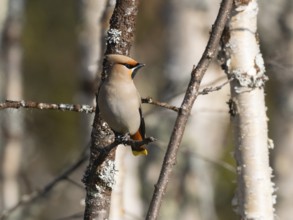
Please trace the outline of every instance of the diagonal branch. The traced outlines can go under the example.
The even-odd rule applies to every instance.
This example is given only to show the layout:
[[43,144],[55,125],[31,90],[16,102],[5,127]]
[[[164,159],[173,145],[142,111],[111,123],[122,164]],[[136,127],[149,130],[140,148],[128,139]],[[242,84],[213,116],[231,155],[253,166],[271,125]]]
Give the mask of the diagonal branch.
[[215,57],[221,36],[229,16],[233,1],[234,0],[223,0],[220,7],[219,13],[215,22],[206,48],[196,68],[193,68],[190,81],[183,101],[175,123],[165,156],[159,178],[157,183],[155,187],[153,195],[146,218],[146,220],[153,220],[157,219],[163,196],[166,190],[169,179],[172,169],[176,162],[177,153],[180,145],[187,121],[189,117],[193,104],[195,100],[199,94],[199,87],[202,79],[212,59]]
[[11,214],[19,208],[23,206],[31,203],[47,194],[59,183],[63,180],[66,180],[70,174],[71,174],[75,171],[87,160],[89,156],[84,152],[83,151],[79,159],[73,164],[65,170],[65,171],[55,178],[44,187],[40,190],[36,190],[32,192],[29,194],[23,195],[18,203],[14,206],[9,209],[5,210],[1,213],[0,214],[0,220],[4,220],[5,219]]
[[207,87],[197,93],[200,95],[204,95],[208,94],[212,92],[218,91],[223,88],[223,87],[231,82],[234,78],[235,77],[231,77],[231,78],[219,85],[214,87]]

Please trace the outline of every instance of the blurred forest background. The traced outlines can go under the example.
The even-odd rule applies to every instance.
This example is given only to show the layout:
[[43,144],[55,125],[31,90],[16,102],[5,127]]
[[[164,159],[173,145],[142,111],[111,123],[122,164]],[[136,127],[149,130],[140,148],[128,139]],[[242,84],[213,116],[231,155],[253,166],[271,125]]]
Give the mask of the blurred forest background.
[[[0,0],[0,29],[1,33],[0,54],[0,100],[31,100],[40,102],[57,103],[93,104],[96,86],[93,81],[100,69],[108,21],[116,1],[110,0],[70,0],[64,1],[50,0]],[[160,219],[204,220],[237,219],[232,206],[233,195],[236,188],[233,153],[233,143],[227,103],[229,99],[229,85],[219,91],[200,96],[196,101],[184,138],[177,163],[163,203]],[[5,109],[0,111],[0,212],[14,206],[21,197],[42,188],[76,161],[82,151],[88,146],[92,116],[83,113],[52,111]],[[140,2],[136,32],[136,38],[132,50],[132,57],[146,65],[137,76],[135,80],[142,97],[150,96],[156,100],[168,102],[178,106],[182,100],[192,68],[198,61],[205,47],[209,34],[220,4],[220,0],[186,0],[182,1],[150,0]],[[289,219],[293,214],[293,145],[293,22],[293,2],[289,0],[260,0],[259,24],[259,37],[268,75],[270,79],[266,87],[270,137],[274,140],[275,148],[271,152],[271,163],[275,176],[273,180],[277,185],[277,201],[276,212],[280,219]],[[112,196],[119,198],[120,208],[112,208],[113,212],[122,212],[125,219],[144,219],[159,172],[176,114],[168,110],[144,104],[143,109],[146,123],[147,135],[155,137],[159,140],[149,147],[149,157],[133,157],[129,148],[119,147],[117,155],[117,168],[122,175]],[[30,204],[22,206],[12,213],[9,219],[81,219],[83,215],[85,191],[81,182],[86,163],[67,179],[59,182],[48,194]],[[202,84],[202,88],[218,85],[228,80],[216,60],[209,69]],[[114,213],[111,219],[123,219],[115,217]]]

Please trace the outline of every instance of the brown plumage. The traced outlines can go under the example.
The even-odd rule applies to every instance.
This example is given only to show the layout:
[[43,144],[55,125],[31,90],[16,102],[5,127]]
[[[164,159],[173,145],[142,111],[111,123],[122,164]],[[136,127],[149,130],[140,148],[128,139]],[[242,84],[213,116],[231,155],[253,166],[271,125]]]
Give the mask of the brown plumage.
[[[109,72],[109,76],[105,79],[100,88],[98,96],[98,105],[102,117],[116,133],[123,135],[129,133],[131,138],[134,140],[143,140],[145,137],[145,126],[141,111],[141,98],[132,80],[138,69],[144,66],[131,58],[126,56],[115,54],[106,55],[106,59],[110,62],[111,68]],[[132,148],[133,155],[147,155],[147,151],[143,145],[137,149]]]

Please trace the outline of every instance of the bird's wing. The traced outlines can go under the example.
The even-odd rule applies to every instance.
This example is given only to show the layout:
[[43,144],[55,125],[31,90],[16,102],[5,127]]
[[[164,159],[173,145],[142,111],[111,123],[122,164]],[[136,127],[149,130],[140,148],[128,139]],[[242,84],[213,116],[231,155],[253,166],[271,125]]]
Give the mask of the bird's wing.
[[142,113],[141,107],[140,106],[139,110],[141,121],[139,129],[139,131],[143,139],[145,138],[145,123]]

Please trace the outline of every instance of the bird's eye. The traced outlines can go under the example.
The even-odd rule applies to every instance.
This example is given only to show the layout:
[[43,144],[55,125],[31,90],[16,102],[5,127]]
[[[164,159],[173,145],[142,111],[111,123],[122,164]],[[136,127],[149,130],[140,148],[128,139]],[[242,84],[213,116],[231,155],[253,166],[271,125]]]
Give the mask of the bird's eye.
[[125,65],[128,69],[132,69],[133,67],[133,65],[128,64],[124,64],[124,67]]

